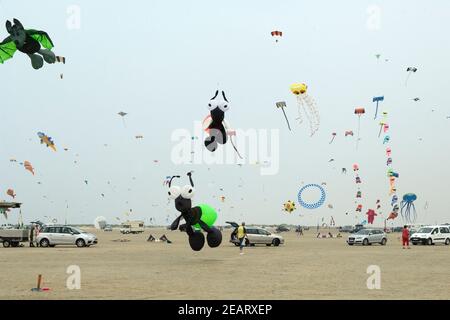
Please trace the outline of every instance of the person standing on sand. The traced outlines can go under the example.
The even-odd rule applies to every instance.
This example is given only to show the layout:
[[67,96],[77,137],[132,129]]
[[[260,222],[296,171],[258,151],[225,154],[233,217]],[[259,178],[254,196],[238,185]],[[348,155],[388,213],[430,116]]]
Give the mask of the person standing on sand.
[[403,249],[405,249],[405,244],[407,249],[410,249],[409,242],[409,231],[407,226],[405,224],[402,233],[402,237]]
[[245,222],[241,222],[243,223],[238,227],[237,232],[237,237],[239,242],[240,250],[240,255],[244,255],[243,248],[245,245],[245,240],[247,233],[246,234]]
[[29,236],[29,245],[30,247],[34,247],[34,238],[35,228],[34,224],[31,224]]

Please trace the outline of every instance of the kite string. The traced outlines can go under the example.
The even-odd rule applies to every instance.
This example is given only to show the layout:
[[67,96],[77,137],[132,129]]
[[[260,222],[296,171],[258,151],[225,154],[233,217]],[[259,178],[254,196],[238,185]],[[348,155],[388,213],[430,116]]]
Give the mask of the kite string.
[[301,109],[303,105],[303,102],[300,96],[297,96],[298,115],[299,124],[302,124],[303,123],[303,119],[301,113]]

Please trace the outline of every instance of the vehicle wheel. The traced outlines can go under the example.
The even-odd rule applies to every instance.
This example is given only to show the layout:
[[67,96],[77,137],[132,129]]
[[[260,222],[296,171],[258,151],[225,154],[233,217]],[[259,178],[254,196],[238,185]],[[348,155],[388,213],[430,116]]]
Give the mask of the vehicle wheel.
[[368,245],[369,243],[368,239],[364,239],[362,243],[364,246]]
[[432,245],[433,243],[432,239],[430,238],[428,239],[427,240],[427,245]]
[[385,238],[383,238],[380,244],[382,245],[386,245],[387,239]]
[[272,242],[273,245],[275,246],[279,246],[280,244],[280,240],[278,239],[274,239]]
[[7,248],[10,247],[11,244],[9,240],[4,240],[3,243],[3,247]]
[[447,238],[445,241],[445,245],[450,245],[450,238]]
[[245,242],[245,246],[250,246],[251,245],[248,239],[246,239]]
[[40,242],[40,247],[49,247],[50,244],[48,239],[42,239]]
[[417,245],[419,243],[415,242],[412,242],[413,245]]
[[77,247],[85,247],[85,245],[86,245],[84,240],[82,239],[78,239],[76,242]]
[[355,244],[351,243],[348,243],[348,245],[353,246]]

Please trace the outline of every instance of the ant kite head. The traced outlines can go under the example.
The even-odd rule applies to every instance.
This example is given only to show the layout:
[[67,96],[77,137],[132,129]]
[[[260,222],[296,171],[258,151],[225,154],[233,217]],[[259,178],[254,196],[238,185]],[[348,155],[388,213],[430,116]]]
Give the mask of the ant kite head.
[[229,102],[226,97],[224,91],[220,91],[220,95],[218,90],[216,90],[215,95],[211,99],[208,104],[208,109],[211,111],[217,109],[217,108],[223,112],[226,112],[229,108]]
[[189,210],[192,206],[192,202],[191,200],[195,194],[195,190],[193,182],[191,177],[191,173],[188,174],[190,181],[190,185],[186,185],[182,187],[176,185],[172,185],[172,180],[175,178],[180,178],[180,176],[172,176],[169,183],[169,189],[168,194],[171,199],[175,200],[175,206],[178,211],[183,212]]

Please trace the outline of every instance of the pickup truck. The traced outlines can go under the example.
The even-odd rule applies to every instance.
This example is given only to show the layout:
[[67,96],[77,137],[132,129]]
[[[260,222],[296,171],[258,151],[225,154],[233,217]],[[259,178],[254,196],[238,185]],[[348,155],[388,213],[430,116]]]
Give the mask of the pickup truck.
[[29,241],[29,232],[31,232],[27,229],[0,229],[0,242],[4,243],[3,244],[3,247],[7,248],[10,247],[18,247],[20,243],[21,242],[25,242]]

